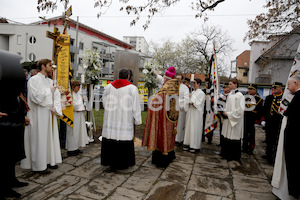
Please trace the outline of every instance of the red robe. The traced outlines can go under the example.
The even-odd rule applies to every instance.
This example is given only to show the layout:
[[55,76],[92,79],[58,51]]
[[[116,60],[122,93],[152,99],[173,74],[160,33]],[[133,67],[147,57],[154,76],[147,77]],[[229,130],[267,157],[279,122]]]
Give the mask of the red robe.
[[153,151],[158,150],[162,152],[162,154],[167,155],[170,151],[174,150],[175,142],[175,137],[177,132],[176,129],[179,112],[178,102],[178,98],[175,100],[173,97],[170,101],[170,109],[171,110],[167,111],[167,96],[171,96],[173,95],[178,97],[179,93],[179,87],[180,83],[178,79],[167,80],[163,86],[155,95],[152,100],[148,109],[147,117],[145,126],[143,139],[142,144],[143,146],[147,146],[147,149]]

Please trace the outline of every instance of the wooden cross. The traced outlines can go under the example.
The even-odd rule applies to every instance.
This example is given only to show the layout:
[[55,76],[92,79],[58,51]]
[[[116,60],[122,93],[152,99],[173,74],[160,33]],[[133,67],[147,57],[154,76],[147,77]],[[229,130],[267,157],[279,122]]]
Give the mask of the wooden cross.
[[55,65],[57,64],[57,56],[59,51],[61,47],[58,45],[57,41],[60,35],[60,32],[59,32],[57,27],[54,27],[54,31],[53,33],[48,31],[46,32],[46,36],[51,39],[53,40],[53,48],[52,59]]

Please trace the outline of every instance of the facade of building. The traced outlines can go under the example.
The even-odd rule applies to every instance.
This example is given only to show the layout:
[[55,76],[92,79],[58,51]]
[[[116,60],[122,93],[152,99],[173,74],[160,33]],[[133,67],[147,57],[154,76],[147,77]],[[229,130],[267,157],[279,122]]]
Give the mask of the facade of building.
[[247,83],[248,81],[248,75],[250,60],[250,50],[246,50],[238,56],[236,58],[236,63],[237,75],[237,79],[242,83]]
[[[52,59],[52,54],[53,40],[45,36],[47,31],[53,32],[54,28],[54,24],[62,34],[64,27],[63,16],[54,18],[48,19],[52,24],[48,27],[48,22],[42,21],[30,24],[22,24],[0,23],[0,49],[1,49],[16,53],[22,56],[24,58],[20,62],[31,61],[36,61],[43,58],[47,58]],[[78,23],[78,40],[76,41],[76,30],[77,22],[71,19],[70,20],[70,28],[66,29],[70,37],[70,50],[71,64],[77,76],[84,72],[80,65],[83,52],[88,49],[93,49],[98,51],[103,62],[103,67],[100,74],[104,77],[113,77],[114,65],[114,59],[116,51],[122,51],[126,50],[132,53],[139,54],[141,59],[140,64],[140,68],[143,68],[144,60],[147,56],[138,51],[134,50],[133,46],[97,30],[80,23]],[[76,47],[76,43],[77,41],[77,49]]]
[[288,78],[289,73],[291,68],[293,64],[294,58],[296,54],[298,46],[300,42],[300,26],[294,28],[291,32],[285,35],[277,36],[272,36],[268,38],[268,41],[255,41],[251,42],[250,65],[249,67],[248,80],[249,83],[261,83],[270,84],[273,82],[281,82],[285,84]]
[[147,55],[149,54],[149,46],[146,40],[143,36],[123,36],[123,41],[129,44],[134,47],[136,51],[138,51]]

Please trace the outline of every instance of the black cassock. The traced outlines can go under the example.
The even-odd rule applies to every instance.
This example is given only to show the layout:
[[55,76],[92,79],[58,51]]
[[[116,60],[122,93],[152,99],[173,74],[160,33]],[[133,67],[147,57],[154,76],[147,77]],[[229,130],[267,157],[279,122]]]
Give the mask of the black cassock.
[[300,122],[299,118],[300,112],[300,89],[295,94],[295,95],[284,114],[287,118],[287,124],[284,133],[284,149],[287,175],[288,185],[289,194],[297,198],[299,197],[300,193],[299,182],[300,178],[299,163],[300,148],[299,147],[300,135],[300,131],[299,126]]

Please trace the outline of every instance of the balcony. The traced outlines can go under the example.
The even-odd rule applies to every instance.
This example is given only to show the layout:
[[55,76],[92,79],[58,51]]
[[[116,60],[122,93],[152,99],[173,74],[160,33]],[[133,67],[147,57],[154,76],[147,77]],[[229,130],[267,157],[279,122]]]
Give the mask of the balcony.
[[70,53],[77,53],[78,55],[79,52],[79,50],[78,47],[76,52],[76,47],[72,45],[70,45]]

